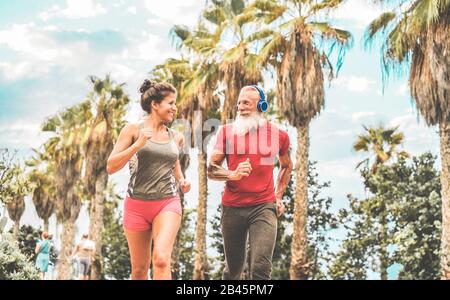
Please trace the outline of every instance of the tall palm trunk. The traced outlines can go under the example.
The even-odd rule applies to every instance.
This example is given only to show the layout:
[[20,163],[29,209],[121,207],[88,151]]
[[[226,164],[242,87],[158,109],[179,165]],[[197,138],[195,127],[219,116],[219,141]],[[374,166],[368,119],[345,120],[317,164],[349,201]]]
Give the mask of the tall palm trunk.
[[[172,280],[176,280],[180,279],[180,254],[182,229],[183,231],[185,224],[183,216],[181,223],[179,231],[175,240],[172,252],[171,261],[171,270]],[[180,193],[181,210],[184,211],[185,201],[185,199],[184,194]]]
[[48,218],[43,220],[44,222],[44,231],[48,232],[49,228],[49,220]]
[[14,222],[13,233],[13,238],[16,240],[18,240],[20,229],[20,222],[19,220],[15,220]]
[[207,279],[208,275],[207,276],[208,269],[207,265],[206,248],[206,226],[207,196],[207,157],[206,153],[199,153],[198,156],[198,167],[199,175],[198,173],[199,185],[199,199],[197,211],[197,222],[195,236],[195,256],[193,276],[193,280]]
[[90,222],[89,235],[91,240],[95,241],[95,246],[94,259],[92,263],[91,270],[90,278],[93,280],[100,279],[102,271],[102,258],[101,249],[102,245],[101,243],[102,239],[103,223],[103,215],[105,198],[105,194],[104,192],[107,186],[108,176],[106,171],[101,171],[96,179],[95,186],[95,196],[91,205],[90,216]]
[[294,224],[291,249],[291,262],[289,271],[290,279],[300,279],[304,280],[308,278],[309,270],[307,254],[307,215],[308,193],[308,182],[307,178],[309,153],[309,122],[296,127],[297,133],[296,172],[297,170],[295,193],[294,212],[293,221],[294,219]]
[[442,168],[441,172],[442,198],[442,227],[441,250],[441,257],[442,279],[450,279],[450,122],[446,122],[442,121],[440,124],[440,144],[441,164]]
[[71,279],[71,263],[70,258],[73,250],[74,230],[74,226],[79,214],[81,206],[81,199],[76,186],[80,176],[80,156],[77,151],[68,158],[58,161],[57,160],[58,166],[56,176],[56,185],[57,187],[55,207],[56,211],[57,222],[62,223],[63,227],[61,239],[61,248],[59,256],[59,262],[57,267],[58,279]]
[[381,227],[380,234],[380,279],[383,280],[387,280],[388,278],[388,274],[387,270],[389,265],[388,248],[387,250],[388,243],[387,239],[388,237],[387,210],[385,204],[386,203],[383,203],[381,208],[380,223],[380,229]]
[[61,247],[59,259],[59,262],[57,266],[58,280],[67,280],[71,279],[71,266],[69,258],[70,258],[72,253],[73,247],[73,242],[75,233],[74,230],[74,220],[70,219],[63,222],[63,230],[61,240]]
[[[178,232],[174,245],[172,253],[171,262],[172,266],[171,267],[172,279],[176,280],[180,278],[180,254],[182,245],[181,244],[181,238],[183,231],[186,227],[186,223],[187,219],[183,216],[181,223],[180,229]],[[189,154],[182,154],[180,157],[180,164],[183,176],[185,176],[185,172],[189,164]],[[183,193],[180,193],[181,207],[182,211],[184,211],[185,201],[185,197]]]

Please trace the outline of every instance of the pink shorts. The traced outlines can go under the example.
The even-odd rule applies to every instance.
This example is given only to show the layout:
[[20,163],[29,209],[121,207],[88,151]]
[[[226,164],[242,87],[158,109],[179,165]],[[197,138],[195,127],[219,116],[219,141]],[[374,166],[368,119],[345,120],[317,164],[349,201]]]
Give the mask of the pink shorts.
[[170,211],[182,215],[181,204],[180,197],[177,195],[172,197],[159,200],[140,200],[131,198],[127,196],[124,205],[124,210],[123,227],[129,230],[140,231],[151,230],[153,221],[157,215],[163,212]]

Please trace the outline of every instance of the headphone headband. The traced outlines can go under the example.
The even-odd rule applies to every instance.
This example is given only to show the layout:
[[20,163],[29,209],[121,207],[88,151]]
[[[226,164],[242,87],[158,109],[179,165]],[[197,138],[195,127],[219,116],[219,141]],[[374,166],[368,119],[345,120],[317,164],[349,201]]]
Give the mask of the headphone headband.
[[260,96],[260,100],[261,100],[265,101],[266,99],[264,91],[258,86],[256,85],[252,85],[250,86],[254,88],[259,92]]
[[262,112],[266,112],[268,110],[268,106],[269,106],[264,92],[263,89],[256,85],[252,85],[250,86],[254,88],[259,92],[260,98],[257,105],[258,110]]

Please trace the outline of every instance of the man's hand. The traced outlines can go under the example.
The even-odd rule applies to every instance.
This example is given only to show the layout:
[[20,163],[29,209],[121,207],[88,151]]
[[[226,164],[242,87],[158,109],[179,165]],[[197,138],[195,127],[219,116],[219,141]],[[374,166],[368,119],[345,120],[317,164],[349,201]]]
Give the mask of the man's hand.
[[276,199],[276,203],[277,217],[280,217],[285,211],[285,206],[281,199]]
[[249,158],[246,158],[248,159],[244,162],[239,163],[238,167],[233,171],[230,174],[228,178],[228,180],[232,180],[235,181],[239,180],[243,177],[248,177],[250,174],[252,170],[252,169]]

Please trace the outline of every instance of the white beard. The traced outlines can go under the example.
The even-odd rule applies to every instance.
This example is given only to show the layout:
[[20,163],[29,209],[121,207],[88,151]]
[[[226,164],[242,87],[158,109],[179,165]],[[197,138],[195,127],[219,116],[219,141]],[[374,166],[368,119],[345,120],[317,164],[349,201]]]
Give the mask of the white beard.
[[264,125],[265,121],[266,121],[264,117],[259,113],[258,112],[254,112],[248,116],[243,116],[239,114],[238,115],[233,123],[233,133],[239,136],[244,135],[248,132],[260,126]]

